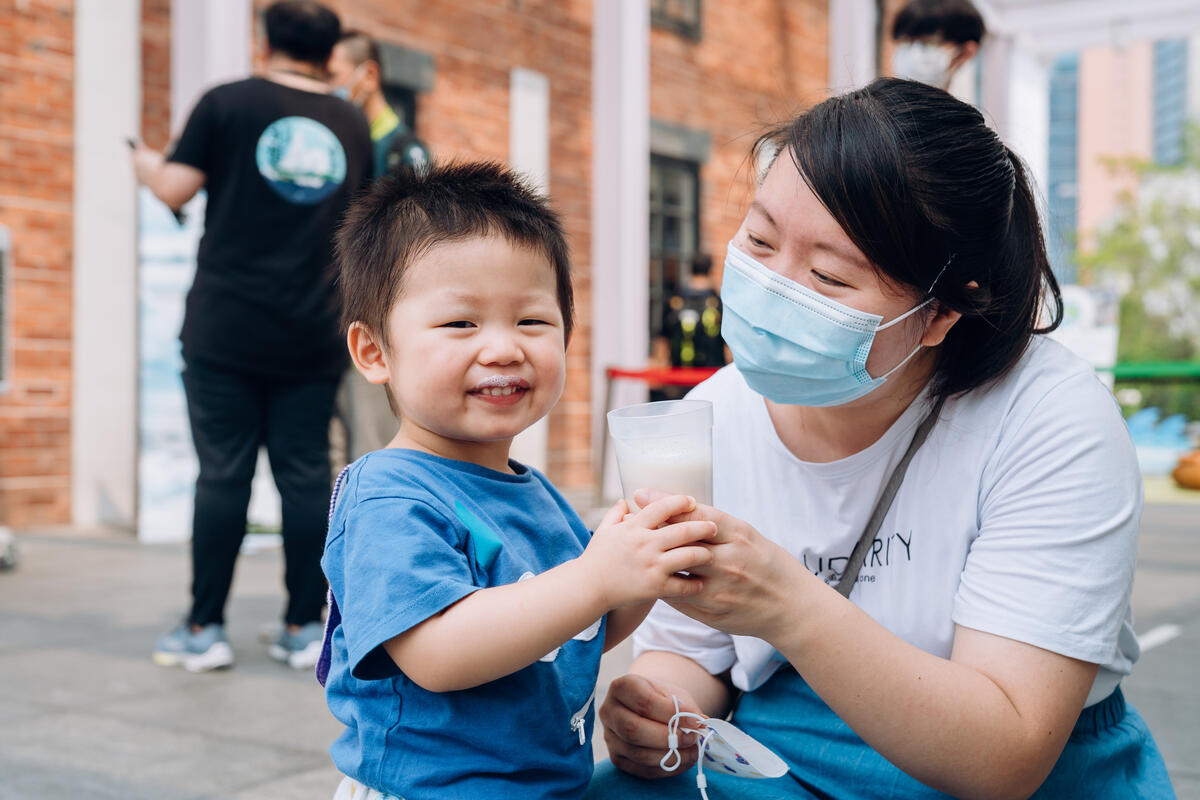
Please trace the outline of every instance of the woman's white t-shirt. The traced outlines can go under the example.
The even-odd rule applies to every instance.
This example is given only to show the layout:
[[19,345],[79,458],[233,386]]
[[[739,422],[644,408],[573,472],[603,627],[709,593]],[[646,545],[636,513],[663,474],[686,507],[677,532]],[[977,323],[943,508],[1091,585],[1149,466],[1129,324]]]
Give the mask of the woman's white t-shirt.
[[[997,381],[947,401],[925,444],[917,451],[861,569],[850,599],[894,634],[933,655],[950,657],[955,624],[1009,638],[1101,666],[1086,704],[1093,704],[1111,693],[1139,655],[1130,610],[1142,492],[1136,454],[1111,391],[1098,380],[1091,367],[1057,343],[1039,336],[1012,370]],[[788,550],[815,574],[835,584],[888,479],[932,404],[927,396],[917,400],[875,444],[849,457],[825,464],[800,461],[780,441],[762,400],[731,364],[689,394],[714,403],[714,506],[744,520]],[[635,634],[635,653],[662,649],[689,657],[715,675],[730,670],[733,683],[744,690],[758,688],[785,660],[762,639],[724,634],[686,617],[660,601]]]

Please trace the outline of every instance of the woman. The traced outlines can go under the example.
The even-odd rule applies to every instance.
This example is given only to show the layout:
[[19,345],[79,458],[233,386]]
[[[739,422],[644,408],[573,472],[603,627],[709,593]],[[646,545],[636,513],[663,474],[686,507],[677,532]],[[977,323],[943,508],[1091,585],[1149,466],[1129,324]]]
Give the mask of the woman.
[[[1087,364],[1044,336],[1061,318],[1061,299],[1048,263],[1032,192],[1022,166],[973,109],[939,90],[909,81],[881,79],[858,91],[826,101],[759,140],[757,163],[767,165],[746,218],[729,247],[722,285],[723,333],[736,361],[692,393],[714,403],[714,506],[695,513],[719,524],[712,565],[692,571],[705,585],[698,598],[657,607],[637,635],[637,657],[629,674],[613,682],[600,713],[612,762],[599,768],[588,797],[696,797],[694,780],[646,781],[664,776],[668,723],[677,710],[723,717],[744,690],[731,721],[788,761],[789,776],[761,781],[708,774],[713,797],[1173,797],[1164,764],[1140,716],[1125,704],[1118,685],[1138,655],[1129,608],[1142,495],[1135,455],[1114,400]],[[696,747],[680,747],[686,768],[696,761]]]

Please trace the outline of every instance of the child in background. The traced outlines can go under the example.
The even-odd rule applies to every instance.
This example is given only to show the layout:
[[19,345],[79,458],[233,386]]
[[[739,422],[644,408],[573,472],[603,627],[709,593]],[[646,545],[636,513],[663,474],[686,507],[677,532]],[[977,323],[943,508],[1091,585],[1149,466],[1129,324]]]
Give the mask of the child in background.
[[574,311],[566,243],[557,215],[510,171],[497,164],[459,164],[383,177],[351,207],[337,243],[349,349],[356,368],[372,383],[385,385],[401,423],[392,443],[349,466],[331,521],[323,562],[335,605],[326,636],[331,659],[326,686],[328,707],[347,727],[331,748],[332,759],[345,777],[338,798],[579,798],[592,774],[592,706],[601,653],[631,633],[657,597],[691,595],[700,588],[695,580],[675,574],[709,562],[709,550],[693,544],[716,534],[712,522],[665,523],[695,506],[693,498],[671,495],[631,515],[622,500],[610,509],[593,535],[542,474],[508,458],[513,437],[549,413],[561,394]]

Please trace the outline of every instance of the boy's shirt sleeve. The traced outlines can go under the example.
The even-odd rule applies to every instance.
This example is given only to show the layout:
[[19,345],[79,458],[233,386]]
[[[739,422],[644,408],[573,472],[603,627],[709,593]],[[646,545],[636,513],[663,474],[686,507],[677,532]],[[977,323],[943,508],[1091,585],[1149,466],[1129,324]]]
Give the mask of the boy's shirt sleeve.
[[463,549],[464,537],[461,527],[423,499],[389,497],[364,500],[349,513],[343,543],[344,586],[339,605],[351,672],[356,678],[367,680],[393,677],[401,672],[381,645],[482,587],[475,583],[468,558]]

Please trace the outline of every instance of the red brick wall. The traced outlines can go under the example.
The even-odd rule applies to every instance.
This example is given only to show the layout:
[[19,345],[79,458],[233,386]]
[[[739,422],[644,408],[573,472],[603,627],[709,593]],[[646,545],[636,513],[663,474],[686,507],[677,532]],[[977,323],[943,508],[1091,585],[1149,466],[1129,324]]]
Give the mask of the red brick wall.
[[660,29],[651,31],[651,113],[657,119],[710,133],[712,150],[708,162],[701,167],[701,216],[700,247],[714,256],[714,277],[719,279],[727,244],[739,227],[753,190],[753,172],[749,152],[758,134],[768,127],[827,97],[828,71],[828,0],[709,0],[703,3],[702,38],[697,42]]
[[141,28],[142,108],[141,137],[151,147],[162,151],[166,147],[170,133],[170,40],[170,12],[171,0],[141,0],[142,11]]
[[0,0],[0,224],[9,229],[13,242],[9,307],[11,326],[4,334],[13,360],[8,388],[0,390],[0,523],[16,526],[62,523],[70,519],[70,453],[73,140],[73,2],[69,0]]
[[[70,0],[0,0],[0,220],[15,238],[14,304],[16,366],[12,388],[0,395],[0,522],[31,525],[69,520],[71,209],[73,137],[72,85],[73,5]],[[518,66],[537,70],[550,78],[550,191],[566,225],[574,259],[578,320],[568,356],[567,388],[550,421],[550,475],[563,486],[583,486],[591,482],[590,261],[592,1],[583,0],[445,0],[432,7],[421,0],[342,0],[332,3],[348,25],[433,56],[435,68],[433,91],[418,97],[418,132],[441,158],[507,158],[510,70]],[[703,168],[701,245],[720,259],[740,220],[752,186],[747,152],[757,130],[824,97],[827,59],[827,0],[704,0],[703,36],[698,43],[657,28],[651,35],[651,108],[654,118],[709,132],[712,154]],[[170,0],[142,0],[142,137],[153,147],[162,147],[168,138],[170,90]]]

